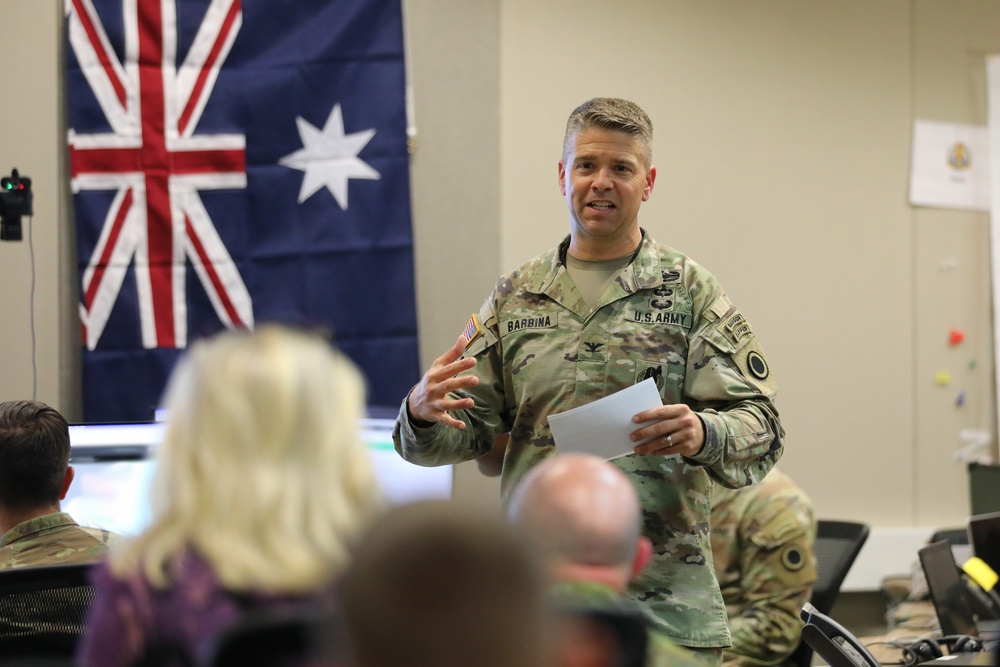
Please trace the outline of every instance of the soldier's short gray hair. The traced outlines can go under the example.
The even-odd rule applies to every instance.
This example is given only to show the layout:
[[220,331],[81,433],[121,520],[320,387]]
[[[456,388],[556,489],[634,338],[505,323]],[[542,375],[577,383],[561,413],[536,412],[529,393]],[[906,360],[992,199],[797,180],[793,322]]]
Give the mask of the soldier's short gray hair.
[[573,110],[568,119],[563,144],[563,155],[564,159],[568,156],[574,136],[582,132],[595,129],[617,131],[623,132],[633,137],[638,144],[646,167],[650,166],[652,159],[652,124],[647,114],[636,103],[620,98],[606,98],[602,97],[588,100]]

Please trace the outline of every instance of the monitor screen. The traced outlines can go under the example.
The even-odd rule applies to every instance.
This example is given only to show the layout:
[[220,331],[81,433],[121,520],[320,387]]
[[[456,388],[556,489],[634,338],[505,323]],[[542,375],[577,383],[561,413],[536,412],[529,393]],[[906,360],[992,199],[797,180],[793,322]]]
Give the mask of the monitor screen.
[[969,517],[968,526],[969,541],[972,548],[972,554],[981,559],[995,572],[1000,573],[1000,512],[995,512]]
[[918,551],[918,555],[942,632],[946,635],[963,635],[978,636],[968,590],[961,578],[950,543],[942,540],[923,547]]
[[[106,529],[124,535],[135,535],[147,525],[150,519],[149,493],[155,466],[155,452],[162,439],[165,424],[160,423],[70,425],[71,459],[76,475],[62,506],[79,524]],[[391,436],[393,421],[389,419],[365,419],[362,424],[362,435],[372,459],[375,475],[387,499],[395,505],[423,499],[447,499],[451,497],[452,481],[452,466],[422,467],[404,461],[395,451]]]
[[979,515],[996,512],[1000,512],[1000,465],[970,462],[968,466],[968,473],[970,489],[970,516]]

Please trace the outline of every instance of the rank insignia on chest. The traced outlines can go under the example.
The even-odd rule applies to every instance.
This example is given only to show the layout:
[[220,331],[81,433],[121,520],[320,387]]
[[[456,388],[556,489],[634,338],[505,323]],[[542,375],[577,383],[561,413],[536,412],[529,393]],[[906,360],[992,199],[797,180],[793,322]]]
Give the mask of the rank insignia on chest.
[[463,335],[467,338],[466,349],[468,349],[469,345],[483,334],[477,315],[472,314],[469,321],[464,330]]

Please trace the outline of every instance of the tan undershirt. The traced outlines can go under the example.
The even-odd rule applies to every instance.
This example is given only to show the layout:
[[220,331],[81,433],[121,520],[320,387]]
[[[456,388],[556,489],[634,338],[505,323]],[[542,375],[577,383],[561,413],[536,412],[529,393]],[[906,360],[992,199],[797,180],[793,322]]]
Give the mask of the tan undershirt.
[[580,293],[586,304],[592,309],[598,305],[601,297],[616,273],[629,264],[635,252],[622,257],[606,260],[582,260],[566,253],[566,267],[569,274]]

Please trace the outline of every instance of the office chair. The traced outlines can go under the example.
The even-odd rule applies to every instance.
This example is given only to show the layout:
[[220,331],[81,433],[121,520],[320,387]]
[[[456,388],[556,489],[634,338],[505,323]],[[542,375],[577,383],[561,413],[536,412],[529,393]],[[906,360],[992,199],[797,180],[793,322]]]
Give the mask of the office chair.
[[939,529],[934,532],[927,543],[933,543],[941,541],[946,541],[953,545],[969,545],[969,540],[967,528],[963,527],[955,527],[953,528]]
[[980,515],[1000,511],[1000,465],[970,462],[967,467],[970,492],[970,501],[971,515]]
[[78,638],[83,631],[87,614],[96,594],[90,583],[90,572],[95,563],[74,563],[72,564],[14,568],[0,571],[0,665],[25,664],[70,664]]
[[593,630],[598,631],[611,640],[612,646],[601,646],[612,651],[607,657],[615,667],[641,667],[647,664],[647,653],[649,645],[649,630],[646,619],[641,612],[622,606],[595,606],[579,605],[566,608],[562,611],[570,617],[585,621]]
[[208,648],[201,664],[207,667],[245,667],[302,664],[324,657],[323,664],[339,665],[346,654],[342,624],[331,610],[311,605],[304,605],[296,608],[275,610],[266,608],[257,608],[247,612],[237,624],[221,634]]
[[[810,600],[810,604],[822,614],[829,614],[839,594],[842,583],[868,537],[870,530],[867,524],[852,522],[820,519],[817,523],[817,536],[814,549],[817,566],[817,579],[813,586]],[[813,649],[803,640],[788,661],[798,667],[809,667],[812,661]]]

